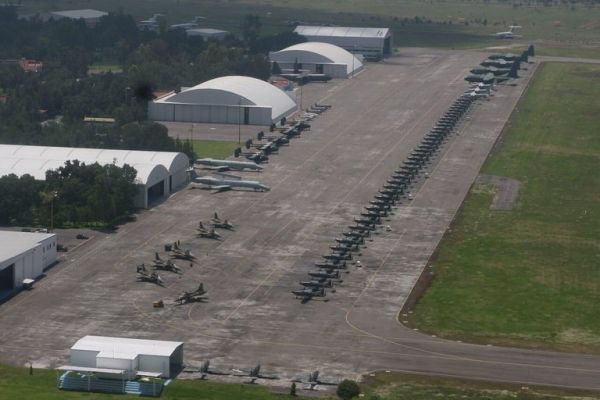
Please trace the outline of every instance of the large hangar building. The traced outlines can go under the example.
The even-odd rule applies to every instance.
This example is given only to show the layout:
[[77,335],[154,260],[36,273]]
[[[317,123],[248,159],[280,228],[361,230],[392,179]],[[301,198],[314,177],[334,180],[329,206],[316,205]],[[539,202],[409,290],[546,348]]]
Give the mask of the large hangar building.
[[311,73],[324,74],[334,78],[347,78],[362,69],[363,65],[361,61],[354,55],[340,47],[329,43],[313,42],[306,42],[291,46],[279,51],[270,53],[269,56],[271,63],[277,62],[281,69],[293,69],[295,65],[301,69],[309,70]]
[[240,76],[227,76],[210,80],[177,93],[171,93],[155,100],[148,105],[148,115],[150,120],[163,121],[257,125],[268,125],[279,122],[283,118],[295,112],[297,108],[295,101],[283,91],[273,85],[255,78]]
[[361,54],[368,59],[379,59],[393,54],[393,36],[391,30],[387,28],[349,27],[334,27],[298,25],[293,32],[305,37],[310,42],[320,42],[329,43],[341,47],[349,52]]
[[65,162],[71,160],[78,160],[86,164],[98,163],[102,165],[115,164],[121,166],[127,164],[135,168],[137,172],[137,179],[140,189],[135,201],[136,208],[148,208],[149,204],[171,193],[187,183],[188,177],[189,159],[184,153],[125,150],[35,146],[15,145],[0,145],[0,176],[12,174],[19,176],[28,174],[39,180],[45,180],[47,171],[64,166]]
[[34,280],[42,275],[44,270],[55,263],[57,258],[57,238],[55,234],[6,231],[0,231],[0,298],[10,294],[23,286],[26,280]]

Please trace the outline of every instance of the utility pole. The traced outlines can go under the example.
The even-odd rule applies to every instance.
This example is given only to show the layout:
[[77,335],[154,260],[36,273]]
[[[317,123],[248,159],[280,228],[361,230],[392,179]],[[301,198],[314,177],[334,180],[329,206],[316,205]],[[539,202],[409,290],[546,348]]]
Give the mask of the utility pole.
[[238,144],[241,144],[241,97],[238,101]]
[[52,191],[51,194],[51,215],[50,232],[54,231],[53,230],[53,207],[54,199],[57,197],[58,193],[57,191]]

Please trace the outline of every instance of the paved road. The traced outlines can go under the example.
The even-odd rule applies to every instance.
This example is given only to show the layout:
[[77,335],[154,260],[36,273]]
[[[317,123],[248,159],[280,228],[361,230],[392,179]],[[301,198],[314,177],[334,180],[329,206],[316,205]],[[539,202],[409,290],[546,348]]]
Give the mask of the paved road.
[[600,64],[600,59],[581,58],[575,57],[567,57],[547,56],[540,56],[535,58],[540,62],[562,62],[577,63]]
[[[413,189],[414,199],[399,206],[387,222],[393,230],[377,232],[359,257],[364,267],[353,266],[328,302],[314,301],[302,305],[289,293],[347,225],[465,87],[463,76],[482,59],[482,53],[411,50],[399,57],[369,67],[355,79],[320,87],[305,95],[333,105],[332,109],[313,122],[313,128],[279,152],[263,173],[250,175],[273,187],[269,193],[235,192],[212,194],[196,189],[184,189],[110,236],[100,234],[73,252],[31,291],[19,295],[0,307],[0,360],[22,365],[29,359],[38,365],[51,366],[68,361],[68,348],[85,333],[185,341],[185,361],[192,365],[208,358],[221,367],[262,365],[287,379],[318,368],[326,375],[353,376],[377,369],[582,388],[600,390],[600,357],[463,344],[425,336],[400,325],[397,315],[453,217],[537,65],[532,63],[516,86],[501,86],[491,100],[478,103],[437,160],[429,168],[430,178],[419,182]],[[164,274],[165,288],[135,282],[135,264],[149,260],[163,244],[179,239],[199,257],[198,263],[182,275]],[[221,242],[193,238],[198,219],[208,220],[215,209],[236,223],[236,232],[225,232]],[[193,288],[201,280],[211,296],[207,303],[175,306],[170,301],[183,290]],[[150,304],[159,297],[167,302],[165,309],[154,310]],[[289,381],[267,383],[289,385]]]

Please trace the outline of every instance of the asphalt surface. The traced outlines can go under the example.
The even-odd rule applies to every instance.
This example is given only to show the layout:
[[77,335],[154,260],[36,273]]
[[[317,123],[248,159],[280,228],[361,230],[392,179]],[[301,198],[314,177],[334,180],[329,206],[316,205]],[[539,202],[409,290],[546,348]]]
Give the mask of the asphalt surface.
[[[462,77],[483,59],[482,53],[465,51],[409,50],[399,57],[368,66],[356,79],[335,82],[328,86],[305,87],[307,99],[330,104],[334,107],[312,122],[312,129],[282,148],[262,173],[243,173],[272,187],[268,193],[240,191],[213,194],[201,189],[183,189],[112,234],[99,234],[71,253],[29,292],[23,292],[0,307],[0,361],[51,367],[68,362],[68,349],[81,336],[89,334],[185,341],[185,364],[196,365],[208,358],[219,368],[249,368],[261,362],[266,373],[278,373],[282,380],[258,382],[289,386],[289,379],[319,368],[324,377],[354,377],[375,369],[600,390],[600,357],[467,344],[438,339],[408,329],[398,321],[398,313],[455,214],[537,65],[531,63],[514,86],[500,86],[489,101],[483,100],[474,107],[435,162],[428,166],[430,177],[415,184],[412,201],[405,200],[385,223],[392,229],[379,231],[361,252],[361,268],[351,265],[336,293],[328,293],[328,301],[312,301],[302,305],[291,293],[307,276],[307,272],[358,213],[450,104],[468,87]],[[135,282],[135,265],[149,260],[164,244],[179,240],[199,258],[194,267],[180,261],[184,274],[161,273],[166,287]],[[195,238],[194,232],[199,220],[208,221],[215,210],[237,226],[234,232],[222,231],[223,241]],[[172,300],[185,289],[193,289],[202,281],[209,293],[207,302],[175,306]],[[164,299],[165,309],[152,309],[152,300]]]

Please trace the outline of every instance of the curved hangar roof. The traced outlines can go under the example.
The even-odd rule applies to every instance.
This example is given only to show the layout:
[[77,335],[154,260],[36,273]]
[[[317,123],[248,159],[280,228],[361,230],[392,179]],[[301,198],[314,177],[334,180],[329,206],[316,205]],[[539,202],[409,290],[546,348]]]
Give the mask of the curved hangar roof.
[[272,118],[275,119],[282,115],[286,114],[292,109],[296,108],[296,103],[287,95],[281,90],[267,82],[255,78],[243,76],[226,76],[213,79],[182,91],[176,94],[156,100],[156,102],[210,105],[216,105],[237,106],[241,105],[252,106],[266,106],[272,108]]
[[356,70],[362,67],[361,61],[351,53],[340,47],[332,44],[319,42],[306,42],[290,46],[280,51],[269,54],[271,61],[284,62],[294,62],[297,58],[299,63],[330,64],[343,64],[347,65],[347,74],[352,73],[352,65]]
[[135,168],[137,172],[138,183],[150,186],[161,181],[167,176],[188,167],[189,163],[188,157],[184,153],[102,149],[14,145],[0,145],[0,176],[12,173],[19,176],[28,174],[39,180],[44,180],[47,170],[60,168],[68,160],[78,160],[87,164],[92,164],[97,162],[102,165],[113,163],[120,166],[127,164]]

